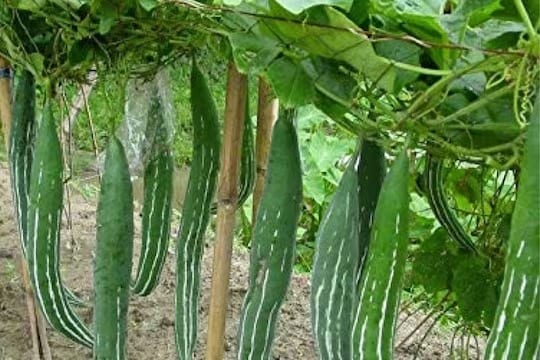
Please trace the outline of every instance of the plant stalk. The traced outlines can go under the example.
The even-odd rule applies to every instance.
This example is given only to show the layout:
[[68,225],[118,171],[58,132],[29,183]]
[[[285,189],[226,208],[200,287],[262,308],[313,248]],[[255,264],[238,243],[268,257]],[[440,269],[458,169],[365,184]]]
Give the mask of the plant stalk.
[[228,74],[223,137],[218,185],[218,201],[216,231],[216,239],[214,247],[213,269],[209,315],[208,333],[206,355],[206,360],[223,360],[226,316],[228,304],[229,281],[235,221],[235,213],[237,206],[242,139],[245,111],[245,101],[247,94],[247,77],[239,73],[234,64],[230,63],[228,69]]
[[526,27],[527,31],[528,34],[531,40],[539,36],[537,34],[535,29],[522,1],[523,0],[514,0],[514,4],[520,16]]
[[253,203],[252,226],[253,228],[262,194],[265,180],[272,132],[273,126],[278,117],[279,103],[278,99],[275,97],[271,88],[262,78],[259,79],[258,96],[257,125],[256,136],[256,176],[255,185],[253,193]]

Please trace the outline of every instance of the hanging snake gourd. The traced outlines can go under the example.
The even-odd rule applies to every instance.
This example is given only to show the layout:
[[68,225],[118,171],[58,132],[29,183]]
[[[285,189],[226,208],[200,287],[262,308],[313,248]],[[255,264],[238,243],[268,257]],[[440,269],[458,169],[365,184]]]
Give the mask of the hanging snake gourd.
[[529,126],[526,133],[526,140],[516,201],[511,224],[510,237],[508,243],[505,272],[498,306],[494,323],[490,333],[484,359],[489,360],[508,360],[513,359],[528,360],[538,359],[540,355],[540,215],[540,176],[538,166],[540,159],[540,93],[537,95]]
[[173,178],[174,167],[172,154],[166,139],[163,115],[164,109],[160,99],[157,95],[149,110],[149,117],[158,119],[155,144],[151,152],[151,156],[145,169],[144,178],[144,194],[142,216],[141,254],[139,260],[136,276],[132,288],[133,292],[141,296],[147,296],[157,287],[165,261],[169,244],[170,222],[172,206]]
[[198,328],[198,320],[201,260],[204,247],[204,236],[210,216],[210,208],[215,191],[219,166],[220,138],[220,133],[216,106],[204,77],[194,60],[191,75],[191,100],[193,128],[193,159],[185,197],[181,223],[176,246],[176,282],[175,305],[176,309],[175,336],[178,359],[191,359],[195,348]]
[[359,216],[358,229],[359,243],[358,262],[357,266],[356,279],[357,287],[359,284],[364,267],[365,259],[368,252],[370,239],[373,225],[373,220],[376,207],[381,188],[386,174],[386,163],[384,151],[377,143],[365,139],[362,143],[358,169],[358,196]]
[[267,176],[253,233],[249,275],[249,287],[243,303],[238,337],[238,360],[269,359],[277,319],[280,307],[285,297],[293,267],[297,223],[299,218],[302,200],[302,185],[300,159],[296,130],[292,121],[295,114],[293,110],[285,110],[274,126],[271,143]]
[[30,175],[32,160],[32,146],[35,130],[35,83],[32,73],[23,70],[18,80],[15,90],[13,109],[13,119],[9,144],[9,158],[13,200],[15,204],[19,234],[23,255],[26,259],[27,231],[27,217],[29,197],[29,191]]
[[396,159],[385,179],[382,186],[374,215],[373,226],[369,248],[360,284],[358,296],[358,304],[354,318],[352,346],[353,359],[365,360],[369,359],[392,360],[395,325],[398,313],[399,296],[407,253],[408,233],[408,213],[409,209],[408,188],[409,161],[405,149]]
[[98,206],[97,219],[96,254],[94,265],[94,322],[95,340],[93,356],[94,360],[126,359],[127,315],[129,298],[133,248],[133,201],[132,188],[127,160],[122,144],[116,137],[112,137],[108,143]]
[[385,165],[384,152],[376,143],[364,139],[358,154],[352,160],[344,174],[321,223],[316,242],[316,252],[312,276],[311,303],[311,318],[320,359],[351,359],[351,340],[353,309],[356,303],[357,290],[369,244],[374,212],[386,169]]
[[92,347],[93,338],[88,329],[71,308],[62,284],[59,268],[60,247],[59,245],[63,190],[61,146],[56,133],[50,102],[46,102],[43,111],[43,117],[37,132],[34,157],[31,168],[28,210],[28,240],[27,255],[30,277],[36,298],[45,317],[51,326],[73,340],[87,347]]
[[449,207],[444,190],[443,178],[442,174],[444,169],[442,160],[435,157],[429,153],[426,155],[426,167],[424,184],[428,201],[435,216],[451,237],[462,249],[473,252],[477,252],[476,246],[457,219],[455,215]]
[[355,290],[359,243],[358,239],[359,233],[359,214],[358,171],[360,155],[356,154],[351,160],[325,213],[316,237],[316,252],[313,266],[311,290],[311,316],[312,326],[320,359],[351,359],[350,333],[352,324],[351,320],[356,297]]

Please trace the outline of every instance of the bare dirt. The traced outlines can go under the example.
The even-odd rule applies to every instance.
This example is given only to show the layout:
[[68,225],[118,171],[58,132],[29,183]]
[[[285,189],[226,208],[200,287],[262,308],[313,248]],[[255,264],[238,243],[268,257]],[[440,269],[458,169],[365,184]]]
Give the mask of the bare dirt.
[[[18,253],[18,238],[11,200],[8,171],[5,163],[0,163],[0,360],[31,359],[31,345],[26,316],[26,310],[21,281],[16,264]],[[130,304],[128,358],[141,360],[164,360],[175,359],[174,330],[174,252],[172,246],[157,290],[146,298],[133,298]],[[61,269],[64,280],[74,292],[90,303],[92,292],[92,257],[95,239],[95,219],[96,199],[84,197],[73,191],[71,202],[72,233],[78,245],[76,250],[68,250],[66,246],[71,233],[63,225],[62,242],[62,258]],[[273,350],[273,359],[316,359],[309,317],[309,276],[296,274],[292,280],[288,296],[282,309]],[[230,296],[225,343],[226,359],[235,359],[236,336],[240,309],[247,288],[247,271],[250,258],[245,250],[235,249],[232,262]],[[396,359],[412,359],[414,351],[422,341],[419,359],[450,359],[451,332],[436,328],[426,340],[421,341],[423,330],[412,337],[404,346],[396,351]],[[212,260],[212,248],[207,245],[202,267],[202,282],[199,325],[199,342],[195,358],[203,360],[207,321]],[[91,351],[69,341],[49,328],[48,337],[54,359],[68,360],[75,359],[91,359]],[[399,330],[397,344],[420,323],[424,316],[414,315]],[[90,308],[79,308],[79,314],[89,323],[92,317]],[[471,354],[477,355],[473,343]],[[171,234],[171,245],[174,244],[174,234]],[[213,236],[207,236],[210,244]],[[136,224],[137,233],[140,227]]]

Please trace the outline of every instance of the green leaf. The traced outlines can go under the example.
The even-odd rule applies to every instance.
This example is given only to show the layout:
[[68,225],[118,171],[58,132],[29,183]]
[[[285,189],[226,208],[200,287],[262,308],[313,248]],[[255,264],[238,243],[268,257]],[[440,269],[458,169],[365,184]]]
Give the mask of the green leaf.
[[326,201],[327,195],[325,189],[325,183],[323,178],[319,172],[315,171],[311,171],[305,174],[304,173],[303,182],[304,196],[313,199],[318,205],[322,205]]
[[301,63],[306,72],[312,79],[317,90],[331,99],[347,107],[352,106],[355,91],[357,86],[357,82],[351,75],[340,70],[339,63],[328,59],[320,58],[314,58],[309,60],[305,60]]
[[391,92],[394,90],[395,70],[388,60],[377,55],[368,38],[362,33],[360,28],[339,11],[330,7],[318,7],[311,9],[302,17],[295,17],[282,9],[275,6],[272,9],[272,15],[291,19],[291,21],[274,20],[270,19],[264,21],[280,36],[283,42],[302,49],[313,55],[342,61],[348,64],[371,80],[376,82],[377,86]]
[[448,290],[452,276],[451,265],[454,257],[450,249],[450,243],[446,231],[442,228],[438,228],[429,238],[422,242],[420,248],[414,257],[413,266],[413,282],[424,287],[427,292],[431,293],[435,293],[439,291]]
[[259,36],[253,33],[234,33],[229,35],[229,39],[232,47],[232,53],[239,70],[245,73],[251,72],[256,74],[266,69],[267,66],[280,54],[281,50],[280,44],[276,41],[268,37]]
[[266,73],[269,81],[280,100],[285,107],[296,107],[310,103],[315,95],[315,90],[312,81],[300,65],[287,58],[280,58],[271,63]]
[[[460,313],[465,321],[480,322],[484,315],[485,309],[490,313],[494,312],[493,307],[496,307],[497,299],[493,281],[491,279],[491,275],[487,268],[488,264],[488,260],[477,255],[473,254],[461,254],[456,266],[452,283],[452,288],[455,293],[458,306]],[[488,314],[487,318],[494,315]]]
[[149,12],[155,8],[158,4],[158,1],[156,0],[138,0],[139,2],[139,3],[143,9]]
[[16,1],[16,3],[15,7],[22,10],[26,10],[33,11],[41,9],[46,3],[48,1],[44,0],[18,0],[20,1]]
[[288,11],[294,14],[298,14],[307,9],[319,5],[326,5],[339,7],[348,12],[354,0],[274,0],[279,4]]
[[[375,48],[378,54],[387,58],[400,62],[420,66],[420,57],[422,50],[416,45],[409,42],[398,40],[389,40],[381,42],[375,44]],[[406,85],[418,79],[419,73],[398,69],[396,72],[396,80],[394,86],[394,92],[397,93]]]
[[318,170],[322,173],[326,172],[335,167],[337,162],[346,154],[350,147],[348,143],[340,140],[339,138],[329,136],[321,131],[319,131],[313,135],[309,145],[309,151],[315,163]]
[[33,69],[34,70],[36,75],[42,74],[44,69],[44,60],[45,60],[43,55],[39,53],[31,53],[29,56],[29,61],[30,65]]
[[74,43],[71,47],[68,54],[69,63],[72,65],[77,65],[86,61],[90,61],[93,56],[93,47],[92,43],[86,40],[82,40]]

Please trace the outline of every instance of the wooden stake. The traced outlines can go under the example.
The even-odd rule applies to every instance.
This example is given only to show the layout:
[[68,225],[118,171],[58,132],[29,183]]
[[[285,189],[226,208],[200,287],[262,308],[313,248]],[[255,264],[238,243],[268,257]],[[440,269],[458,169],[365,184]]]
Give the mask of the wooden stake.
[[[0,78],[0,118],[2,123],[2,127],[4,138],[5,148],[7,152],[9,148],[9,137],[11,130],[12,117],[11,110],[11,95],[10,86],[11,86],[9,78]],[[9,67],[8,62],[4,59],[0,57],[0,69],[4,69]]]
[[[46,330],[45,326],[38,326],[44,323],[42,316],[35,304],[32,290],[29,279],[28,271],[22,250],[19,247],[19,267],[22,281],[25,292],[25,297],[30,328],[30,333],[32,342],[33,356],[33,360],[39,360],[41,359],[50,360],[51,356],[46,334]],[[0,120],[2,124],[6,153],[9,153],[9,138],[11,130],[12,119],[11,104],[11,88],[10,79],[0,78]],[[5,68],[9,66],[8,62],[4,59],[0,57],[0,69]],[[43,354],[43,358],[40,354],[40,350]]]
[[254,224],[257,212],[262,194],[265,180],[271,139],[273,124],[277,121],[279,108],[279,101],[274,95],[272,90],[268,84],[261,78],[259,79],[258,98],[257,123],[256,138],[256,180],[253,195],[253,208],[252,223]]
[[206,360],[223,360],[226,316],[228,304],[229,282],[235,220],[235,213],[237,201],[243,127],[245,108],[245,99],[247,95],[247,77],[239,73],[232,62],[228,69],[228,73],[225,114],[223,140],[220,163],[216,233],[216,239],[214,247],[213,270],[209,315],[208,333],[206,355]]

